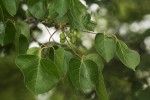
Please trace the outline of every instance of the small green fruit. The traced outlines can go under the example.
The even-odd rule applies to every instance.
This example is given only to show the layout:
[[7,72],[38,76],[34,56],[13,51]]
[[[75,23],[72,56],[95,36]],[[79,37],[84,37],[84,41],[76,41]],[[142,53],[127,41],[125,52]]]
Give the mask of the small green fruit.
[[65,41],[65,39],[60,39],[60,43],[64,43]]
[[76,36],[77,38],[81,38],[81,34],[78,32],[77,31]]
[[74,32],[72,32],[69,34],[73,37],[74,36]]
[[68,37],[70,38],[74,36],[74,32],[70,32],[72,33],[68,33]]
[[72,29],[69,30],[71,31],[69,32],[74,33],[74,30]]
[[76,38],[74,37],[72,37],[70,41],[72,42],[70,43],[75,43],[76,42]]
[[61,38],[59,39],[65,39],[66,38],[64,33],[61,33],[59,37]]
[[48,19],[51,19],[51,16],[48,16]]

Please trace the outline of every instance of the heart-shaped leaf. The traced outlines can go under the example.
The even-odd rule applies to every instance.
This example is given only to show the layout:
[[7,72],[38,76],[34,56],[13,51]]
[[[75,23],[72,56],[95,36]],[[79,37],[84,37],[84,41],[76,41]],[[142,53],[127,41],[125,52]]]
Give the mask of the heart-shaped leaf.
[[26,23],[22,21],[18,21],[15,25],[15,26],[17,30],[15,38],[15,45],[16,51],[20,54],[26,54],[26,52],[29,46],[30,32],[30,30],[28,24],[26,24]]
[[47,0],[28,0],[28,4],[29,10],[32,15],[38,19],[42,19],[46,18],[46,16],[48,11],[47,10]]
[[69,9],[70,0],[55,0],[53,1],[54,3],[54,8],[56,9],[54,9],[59,15],[61,19],[65,14],[66,14]]
[[17,11],[18,5],[19,0],[1,0],[5,8],[10,15],[13,16],[15,15]]
[[[40,49],[39,50],[38,54],[35,55],[31,54],[33,55],[26,54],[28,55],[21,55],[18,57],[17,57],[16,61],[16,65],[19,67],[23,74],[25,78],[25,83],[28,88],[34,93],[36,94],[40,94],[48,91],[54,87],[58,83],[60,79],[60,75],[59,70],[55,64],[49,59],[43,58],[42,59],[40,54],[39,56]],[[37,51],[37,48],[34,48],[35,50],[32,49],[31,51]]]
[[108,62],[114,57],[116,48],[116,42],[114,38],[112,37],[108,37],[107,35],[100,33],[98,33],[95,38],[95,47],[98,53]]
[[57,65],[61,76],[64,77],[67,72],[68,68],[68,64],[71,58],[73,58],[73,56],[69,51],[65,51],[64,48],[60,47],[62,48],[53,47],[49,47],[51,48],[47,48],[43,50],[43,57],[51,60]]
[[93,89],[94,88],[96,84],[96,80],[98,79],[98,68],[97,64],[90,60],[87,60],[81,61],[77,59],[73,58],[70,60],[69,67],[69,76],[72,83],[75,88],[80,90],[85,91],[91,89]]
[[71,26],[72,27],[79,30],[82,29],[86,28],[85,27],[85,23],[88,23],[86,22],[91,21],[86,18],[88,14],[87,11],[86,7],[78,0],[70,0],[69,11],[68,12],[68,16],[69,22]]
[[19,54],[26,54],[27,49],[28,51],[29,43],[27,39],[24,35],[20,34],[17,40],[19,41],[16,41],[16,50],[17,50]]
[[1,45],[3,46],[13,42],[13,41],[15,38],[16,30],[14,24],[10,21],[8,20],[6,24],[2,22],[0,22],[0,28],[2,28],[2,33],[0,35],[1,36],[0,39]]
[[118,40],[117,44],[117,48],[116,49],[118,58],[120,59],[123,64],[132,69],[135,70],[136,66],[139,64],[140,60],[140,56],[136,51],[129,49],[125,43],[119,40]]

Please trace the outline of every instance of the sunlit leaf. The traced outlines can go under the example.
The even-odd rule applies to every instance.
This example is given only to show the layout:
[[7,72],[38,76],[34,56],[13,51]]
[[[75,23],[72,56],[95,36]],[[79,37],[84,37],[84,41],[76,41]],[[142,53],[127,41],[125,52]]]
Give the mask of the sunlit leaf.
[[108,37],[107,35],[100,33],[98,33],[95,38],[95,47],[98,53],[108,62],[114,57],[116,48],[116,42],[114,38],[112,37]]
[[86,56],[86,60],[87,59],[91,60],[96,63],[99,69],[99,71],[102,71],[104,67],[104,65],[101,57],[97,54],[93,53],[94,54],[89,54]]
[[[46,92],[47,92],[54,87],[58,83],[60,79],[60,75],[59,71],[57,67],[51,60],[43,58],[42,59],[40,55],[39,54],[41,53],[36,54],[38,55],[20,55],[18,58],[17,56],[16,63],[18,67],[19,67],[23,74],[25,78],[25,83],[28,88],[34,93],[36,94],[40,94]],[[36,51],[37,49],[35,48],[36,50],[31,49],[33,50],[31,51]]]
[[88,15],[86,7],[78,0],[70,0],[69,10],[68,14],[69,22],[71,26],[72,27],[79,30],[82,29],[86,28],[85,27],[85,23],[89,22],[87,20],[89,19],[86,19],[87,15]]
[[28,0],[28,4],[29,10],[32,15],[38,19],[42,19],[46,18],[46,16],[48,11],[47,10],[47,0]]
[[59,15],[61,19],[65,14],[66,14],[69,9],[70,0],[53,0],[54,4],[54,8],[56,9],[54,9]]
[[17,13],[17,11],[19,0],[1,0],[5,8],[10,15],[13,16]]
[[94,88],[96,84],[96,81],[98,77],[98,68],[97,64],[90,60],[81,61],[77,59],[74,58],[70,60],[69,67],[69,73],[70,79],[74,87],[77,89],[84,91]]
[[140,60],[140,56],[136,51],[129,49],[125,43],[119,40],[118,40],[116,49],[118,58],[120,59],[123,64],[132,69],[135,70],[136,66],[139,64]]

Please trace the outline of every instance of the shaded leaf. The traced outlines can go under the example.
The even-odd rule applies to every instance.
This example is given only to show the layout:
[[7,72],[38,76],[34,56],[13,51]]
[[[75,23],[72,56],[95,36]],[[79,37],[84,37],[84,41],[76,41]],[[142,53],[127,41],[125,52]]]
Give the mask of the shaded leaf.
[[5,32],[5,26],[4,22],[0,21],[0,44],[3,45],[3,40]]
[[150,96],[149,94],[150,92],[150,88],[149,87],[144,90],[142,92],[141,90],[137,97],[137,100],[149,100]]
[[28,49],[29,45],[29,43],[27,39],[24,35],[20,34],[18,45],[18,53],[21,54],[25,54]]
[[[3,31],[1,34],[1,39],[0,37],[1,43],[2,47],[3,46],[8,44],[12,42],[13,42],[13,41],[15,38],[16,30],[14,25],[11,21],[7,21],[6,26],[3,24],[5,23],[1,23],[1,27]],[[5,28],[5,33],[4,30],[4,26]]]
[[15,45],[16,49],[19,54],[26,54],[26,52],[29,46],[30,33],[30,29],[28,25],[24,22],[22,21],[18,21],[15,26],[16,26],[17,31],[15,39]]
[[2,8],[0,4],[0,21],[4,21],[3,9]]

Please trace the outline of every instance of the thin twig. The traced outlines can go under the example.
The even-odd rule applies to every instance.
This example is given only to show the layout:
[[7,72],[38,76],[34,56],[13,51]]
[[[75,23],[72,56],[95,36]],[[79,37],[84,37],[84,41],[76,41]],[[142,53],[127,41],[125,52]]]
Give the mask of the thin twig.
[[84,32],[92,34],[98,34],[91,31],[82,30],[82,32]]
[[50,41],[53,36],[58,30],[58,28],[55,32],[54,31],[52,35],[51,35],[49,39],[49,44],[50,42]]
[[[69,42],[67,38],[66,39],[66,40],[69,46],[76,55],[81,59],[83,58],[73,49],[73,48]],[[66,32],[65,35],[67,36]]]
[[[51,34],[47,27],[44,25],[50,36],[51,38]],[[56,43],[56,42],[52,36],[53,41]],[[50,41],[49,42],[50,44]]]

